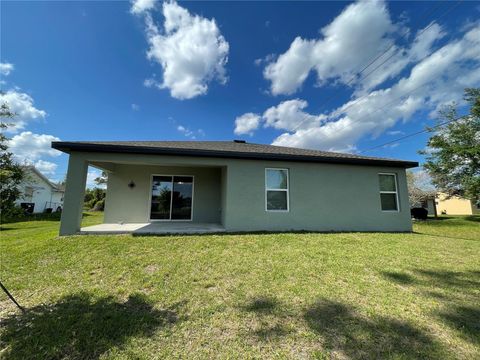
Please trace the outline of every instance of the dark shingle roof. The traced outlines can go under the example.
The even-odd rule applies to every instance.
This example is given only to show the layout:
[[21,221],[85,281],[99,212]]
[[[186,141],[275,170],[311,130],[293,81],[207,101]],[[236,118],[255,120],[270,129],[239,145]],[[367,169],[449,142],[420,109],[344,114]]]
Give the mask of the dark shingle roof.
[[89,142],[77,141],[75,142],[52,142],[52,147],[64,152],[81,151],[150,154],[172,155],[204,157],[234,158],[264,160],[276,160],[310,162],[320,162],[354,164],[372,165],[393,166],[409,168],[418,166],[417,162],[362,156],[351,154],[287,147],[231,141],[93,141]]

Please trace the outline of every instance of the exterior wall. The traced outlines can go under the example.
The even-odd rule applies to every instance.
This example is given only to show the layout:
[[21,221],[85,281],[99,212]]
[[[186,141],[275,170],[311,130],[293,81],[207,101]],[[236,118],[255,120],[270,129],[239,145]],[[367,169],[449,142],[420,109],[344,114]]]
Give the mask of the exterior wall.
[[[63,207],[63,199],[64,193],[61,191],[53,191],[52,194],[52,198],[51,202],[56,204],[53,205],[57,206],[59,205]],[[54,211],[56,210],[54,209],[53,209]]]
[[427,199],[427,205],[428,215],[435,216],[436,214],[435,208],[436,204],[435,203],[435,199]]
[[[40,213],[44,211],[46,207],[47,203],[53,202],[57,202],[56,197],[57,192],[52,191],[52,185],[47,182],[32,171],[28,171],[25,180],[20,184],[19,188],[22,194],[22,196],[16,201],[16,205],[20,206],[19,205],[24,202],[34,203],[34,213]],[[33,192],[31,197],[25,195],[26,190],[28,187],[32,188]],[[62,192],[58,194],[63,195]]]
[[[141,165],[117,165],[114,172],[109,174],[105,207],[105,223],[116,223],[120,222],[131,223],[144,223],[150,221],[151,181],[152,174],[159,175],[194,175],[193,204],[193,222],[206,223],[221,223],[221,169],[208,167],[169,167]],[[136,184],[134,188],[129,188],[128,184],[132,181]]]
[[[364,166],[289,162],[276,162],[237,160],[230,163],[228,167],[227,186],[227,209],[225,227],[231,231],[262,230],[280,231],[297,230],[336,231],[412,231],[407,189],[405,169]],[[289,212],[265,212],[265,167],[289,168],[290,206]],[[393,173],[397,175],[399,203],[400,212],[381,212],[378,173]]]
[[476,213],[475,205],[470,200],[458,197],[454,197],[447,199],[445,194],[439,192],[437,202],[438,202],[437,206],[437,210],[438,214],[457,215],[471,215]]
[[[63,234],[72,233],[74,228],[79,228],[80,222],[76,217],[81,199],[73,203],[73,195],[83,196],[76,175],[81,176],[84,189],[86,172],[83,162],[103,163],[110,170],[105,213],[105,222],[127,221],[132,222],[146,222],[150,198],[150,173],[173,175],[178,174],[195,175],[193,217],[196,222],[221,222],[227,231],[277,231],[300,230],[323,231],[408,231],[412,229],[405,172],[405,168],[275,161],[263,161],[179,156],[169,156],[111,153],[71,153],[65,198],[65,209],[62,215]],[[290,212],[265,212],[265,167],[289,169],[289,182]],[[397,174],[399,206],[399,212],[381,212],[378,172]],[[129,189],[127,185],[132,179],[136,185],[134,189]],[[73,180],[73,185],[69,184],[69,179]],[[184,168],[180,173],[178,168]]]

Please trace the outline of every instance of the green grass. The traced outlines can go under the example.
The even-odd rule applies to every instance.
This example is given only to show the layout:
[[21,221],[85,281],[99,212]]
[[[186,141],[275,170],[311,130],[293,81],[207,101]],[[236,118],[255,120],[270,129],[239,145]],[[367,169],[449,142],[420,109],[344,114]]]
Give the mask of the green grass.
[[[357,233],[325,234],[306,233],[144,237],[120,236],[89,236],[57,237],[58,221],[30,221],[2,225],[1,237],[1,280],[28,311],[22,315],[4,295],[0,295],[0,314],[2,321],[0,357],[7,359],[96,358],[142,359],[172,357],[179,358],[374,358],[378,359],[447,358],[480,359],[480,216],[444,218],[415,224],[413,234]],[[89,213],[84,219],[85,224],[101,223],[101,214]]]

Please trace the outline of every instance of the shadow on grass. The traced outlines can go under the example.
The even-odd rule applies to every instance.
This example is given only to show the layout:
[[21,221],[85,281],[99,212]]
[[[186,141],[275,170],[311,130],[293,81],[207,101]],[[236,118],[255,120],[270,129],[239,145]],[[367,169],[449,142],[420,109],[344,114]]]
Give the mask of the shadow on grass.
[[405,285],[411,284],[415,281],[413,277],[405,273],[397,272],[389,272],[385,271],[387,272],[382,272],[382,275],[389,279],[394,281],[397,283]]
[[[401,285],[410,285],[422,292],[424,296],[440,301],[442,309],[432,314],[453,329],[457,331],[462,337],[475,344],[480,343],[480,304],[478,296],[478,289],[480,289],[480,271],[476,270],[458,271],[432,270],[422,269],[413,269],[414,276],[405,273],[395,272],[382,272],[383,276],[392,281]],[[434,290],[430,290],[433,286]]]
[[342,354],[345,358],[360,359],[374,359],[397,358],[415,359],[422,358],[441,358],[440,354],[445,351],[440,344],[434,341],[430,336],[420,329],[408,323],[384,317],[365,318],[356,312],[354,308],[341,303],[324,299],[320,299],[305,311],[304,318],[311,329],[321,336],[325,350]]
[[[378,316],[366,317],[362,316],[352,306],[342,303],[325,299],[320,299],[310,306],[299,311],[306,325],[318,336],[318,340],[323,348],[322,353],[339,353],[342,358],[363,359],[403,358],[408,359],[441,358],[447,350],[424,331],[409,323],[390,318]],[[254,315],[259,326],[251,331],[257,340],[266,341],[286,336],[292,331],[284,325],[295,321],[298,317],[298,313],[290,312],[278,301],[274,297],[258,296],[249,300],[241,309]]]
[[416,235],[428,236],[431,237],[440,238],[444,238],[456,240],[475,241],[480,241],[480,239],[476,238],[469,238],[453,236],[449,236],[443,233],[436,234],[413,231],[412,233]]
[[480,222],[480,215],[469,215],[471,216],[467,216],[466,215],[465,220],[470,221],[476,222]]
[[259,296],[261,297],[256,297],[251,299],[246,305],[242,307],[242,309],[249,312],[262,313],[271,313],[278,307],[279,303],[275,298],[271,297],[263,296]]
[[165,310],[154,309],[142,295],[131,295],[126,302],[116,302],[113,297],[94,298],[89,293],[82,293],[66,296],[56,303],[49,305],[41,305],[28,309],[26,313],[8,317],[2,321],[3,332],[2,341],[8,350],[3,355],[11,359],[51,359],[56,358],[97,359],[113,347],[121,347],[130,337],[148,337],[153,335],[155,330],[171,326],[179,321],[178,309],[183,304],[177,304]]
[[285,336],[291,332],[281,323],[286,319],[288,315],[285,310],[276,298],[269,296],[259,296],[251,299],[244,305],[240,307],[243,311],[254,314],[259,323],[259,327],[251,332],[258,340],[267,341]]
[[456,306],[438,314],[439,317],[443,320],[451,327],[455,329],[462,334],[463,337],[468,340],[475,344],[480,344],[480,307],[464,306]]

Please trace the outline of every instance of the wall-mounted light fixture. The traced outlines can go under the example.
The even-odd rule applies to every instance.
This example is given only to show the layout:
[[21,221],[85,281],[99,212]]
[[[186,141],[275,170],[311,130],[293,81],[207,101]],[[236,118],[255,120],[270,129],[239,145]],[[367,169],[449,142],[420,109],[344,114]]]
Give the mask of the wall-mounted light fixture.
[[133,180],[129,182],[128,187],[131,189],[133,189],[136,185],[133,181]]

